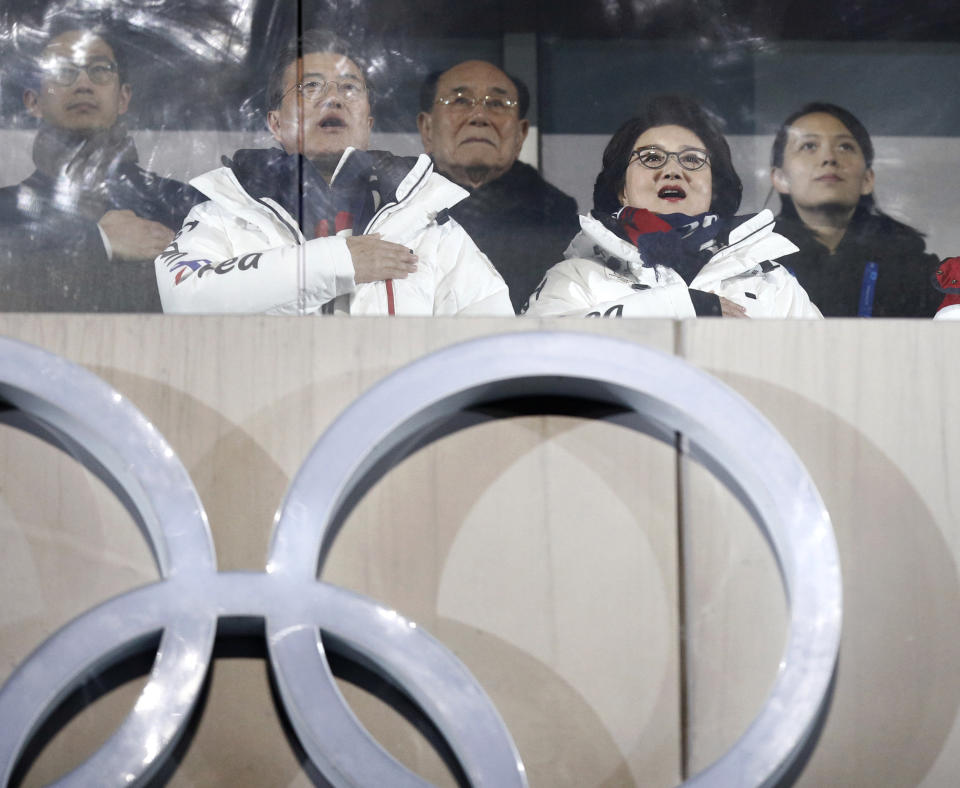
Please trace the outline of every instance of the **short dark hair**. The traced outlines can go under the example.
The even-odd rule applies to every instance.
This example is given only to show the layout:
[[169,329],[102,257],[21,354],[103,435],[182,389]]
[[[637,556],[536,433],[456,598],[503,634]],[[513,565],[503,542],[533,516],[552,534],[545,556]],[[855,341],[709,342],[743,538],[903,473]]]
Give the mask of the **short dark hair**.
[[[427,113],[431,112],[437,99],[437,85],[439,80],[445,73],[458,65],[457,63],[444,70],[436,70],[428,74],[421,85],[420,94],[420,110]],[[530,101],[529,89],[521,79],[505,71],[503,73],[511,80],[517,89],[518,107],[518,118],[524,119],[529,109]]]
[[651,99],[640,113],[627,121],[616,131],[604,150],[601,170],[596,179],[594,189],[594,211],[599,215],[613,215],[621,206],[620,197],[624,189],[627,169],[636,139],[648,129],[659,126],[676,125],[692,131],[703,141],[709,156],[712,176],[712,195],[710,210],[724,217],[734,215],[740,204],[742,193],[742,183],[733,166],[730,148],[722,132],[720,120],[694,99],[676,95],[663,95]]
[[82,18],[72,18],[68,16],[54,20],[31,59],[31,65],[25,87],[38,90],[43,80],[43,72],[41,66],[41,60],[44,50],[59,36],[72,32],[82,32],[87,33],[98,38],[108,45],[112,51],[117,65],[118,85],[126,84],[128,76],[128,66],[125,51],[109,28],[101,23],[90,23]]
[[[863,154],[867,168],[871,168],[874,158],[874,149],[870,135],[864,125],[849,111],[839,106],[827,102],[818,101],[808,103],[786,118],[777,131],[771,151],[771,167],[782,168],[790,127],[799,119],[807,115],[821,113],[832,116],[841,122],[855,139]],[[780,194],[781,206],[781,214],[793,218],[798,218],[796,208],[789,194]],[[875,206],[873,193],[860,197],[857,207],[871,212]]]
[[332,31],[324,29],[311,29],[303,32],[296,41],[280,49],[275,58],[268,78],[267,97],[267,110],[276,110],[280,105],[283,95],[283,83],[284,75],[288,67],[307,54],[329,52],[343,55],[355,62],[360,69],[368,94],[372,98],[372,86],[366,60],[356,50],[352,44]]

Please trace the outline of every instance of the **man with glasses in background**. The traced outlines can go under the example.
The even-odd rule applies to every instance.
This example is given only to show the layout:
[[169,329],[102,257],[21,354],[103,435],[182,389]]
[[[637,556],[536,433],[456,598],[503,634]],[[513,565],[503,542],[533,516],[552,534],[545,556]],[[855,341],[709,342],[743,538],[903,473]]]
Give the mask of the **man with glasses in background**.
[[23,98],[27,112],[40,121],[32,149],[36,171],[22,183],[0,189],[0,309],[22,311],[70,311],[123,312],[159,311],[161,307],[151,260],[166,246],[199,195],[183,184],[159,177],[137,166],[138,152],[123,120],[132,95],[121,53],[101,30],[68,29],[52,36],[30,67]]
[[280,148],[237,151],[228,165],[194,179],[191,183],[210,199],[192,210],[172,244],[156,259],[156,272],[165,312],[236,312],[443,315],[463,314],[512,315],[506,285],[461,227],[449,217],[448,209],[468,193],[434,172],[430,157],[402,158],[368,148],[372,123],[369,78],[349,44],[328,31],[311,30],[277,56],[268,80],[266,124]]
[[580,228],[576,201],[544,180],[534,168],[517,160],[530,126],[526,116],[530,96],[525,84],[486,61],[465,61],[444,72],[433,73],[422,84],[418,124],[425,152],[431,155],[439,172],[470,191],[471,196],[450,211],[491,260],[508,285],[514,308],[518,313],[549,267],[563,259],[563,251]]

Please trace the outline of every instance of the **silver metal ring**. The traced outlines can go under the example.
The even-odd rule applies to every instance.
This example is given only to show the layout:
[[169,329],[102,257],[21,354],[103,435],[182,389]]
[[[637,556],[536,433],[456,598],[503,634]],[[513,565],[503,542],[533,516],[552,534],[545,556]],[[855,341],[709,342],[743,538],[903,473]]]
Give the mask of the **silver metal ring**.
[[[757,517],[777,557],[790,610],[790,633],[780,673],[759,715],[733,748],[709,767],[684,784],[692,786],[762,786],[775,784],[799,758],[826,706],[839,648],[842,598],[839,559],[831,523],[820,496],[797,455],[767,420],[733,390],[681,360],[631,343],[595,335],[543,332],[498,335],[470,341],[441,350],[400,369],[362,396],[335,421],[316,444],[286,496],[270,550],[270,568],[305,578],[317,575],[316,555],[323,556],[357,495],[410,452],[428,442],[423,437],[459,415],[513,398],[542,398],[566,397],[621,407],[640,415],[642,431],[669,441],[677,431],[687,438],[694,456],[713,470]],[[298,697],[289,692],[284,699],[288,707],[298,705]],[[307,723],[319,734],[323,721],[317,718]],[[458,732],[441,728],[449,738]]]
[[394,611],[316,579],[324,558],[347,512],[370,485],[415,448],[466,422],[480,409],[517,400],[536,401],[549,413],[554,396],[602,403],[637,413],[640,429],[663,439],[680,431],[692,449],[754,511],[778,559],[790,607],[790,634],[780,674],[759,716],[731,750],[687,785],[772,785],[796,762],[826,704],[839,646],[841,609],[839,561],[830,521],[813,484],[796,455],[770,424],[734,392],[681,360],[620,340],[570,333],[520,333],[483,338],[442,350],[399,370],[358,399],[320,438],[296,477],[279,511],[265,574],[216,572],[207,520],[189,477],[168,445],[132,405],[90,373],[45,352],[10,340],[0,340],[0,396],[90,454],[130,500],[156,553],[162,581],[118,596],[69,623],[28,658],[0,690],[0,772],[6,780],[27,739],[83,675],[161,631],[163,635],[155,667],[133,711],[100,751],[64,779],[63,784],[129,785],[152,775],[182,731],[209,663],[217,619],[227,616],[256,616],[266,620],[268,647],[283,702],[303,746],[327,779],[337,786],[426,785],[383,751],[358,723],[335,688],[318,631],[329,633],[402,687],[441,730],[474,786],[526,786],[524,769],[502,720],[470,673],[446,648]]

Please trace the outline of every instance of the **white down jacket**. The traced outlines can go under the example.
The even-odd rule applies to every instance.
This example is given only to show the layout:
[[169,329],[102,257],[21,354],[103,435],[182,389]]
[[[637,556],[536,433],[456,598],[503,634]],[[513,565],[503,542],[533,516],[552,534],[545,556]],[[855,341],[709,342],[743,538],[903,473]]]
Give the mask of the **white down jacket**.
[[[211,199],[194,207],[171,244],[154,262],[164,311],[180,313],[244,313],[311,314],[326,311],[353,314],[388,315],[388,288],[384,281],[355,285],[353,264],[343,235],[305,240],[296,220],[273,199],[253,197],[243,188],[230,167],[223,167],[199,176],[190,183]],[[395,314],[405,315],[514,315],[507,289],[497,271],[455,220],[443,217],[443,211],[467,196],[468,192],[434,172],[429,156],[421,155],[396,189],[396,200],[382,205],[362,232],[382,234],[382,238],[411,248],[418,256],[417,271],[392,283]],[[347,148],[337,169],[338,173],[353,149]]]
[[787,317],[818,318],[822,315],[792,274],[775,261],[798,250],[796,246],[773,231],[774,218],[768,209],[742,222],[730,231],[728,243],[707,262],[688,286],[677,272],[666,266],[645,264],[637,248],[588,216],[580,216],[582,232],[575,237],[565,253],[567,259],[552,267],[530,299],[527,314],[536,316],[643,317],[690,318],[697,316],[688,290],[693,289],[716,294],[743,306],[748,317]]

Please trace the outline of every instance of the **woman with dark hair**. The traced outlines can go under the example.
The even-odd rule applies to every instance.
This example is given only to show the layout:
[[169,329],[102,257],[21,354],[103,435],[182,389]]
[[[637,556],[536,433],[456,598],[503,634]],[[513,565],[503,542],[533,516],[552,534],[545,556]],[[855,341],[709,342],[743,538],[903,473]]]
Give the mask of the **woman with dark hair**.
[[566,260],[554,266],[531,297],[527,312],[532,315],[635,316],[684,318],[709,315],[733,317],[821,317],[793,276],[774,260],[796,251],[795,245],[773,232],[774,218],[768,210],[752,217],[733,217],[741,200],[742,184],[732,164],[730,150],[717,121],[695,101],[677,96],[665,96],[652,100],[639,115],[624,123],[608,143],[603,156],[603,167],[595,182],[593,215],[580,217],[581,231],[566,250]]
[[926,253],[923,238],[917,231],[877,210],[874,198],[873,145],[867,130],[851,112],[831,104],[819,102],[808,104],[787,118],[775,136],[771,159],[771,180],[781,199],[781,211],[775,228],[799,247],[800,252],[785,262],[826,316],[897,317],[930,317],[935,313],[940,295],[930,284],[938,263],[936,256]]

